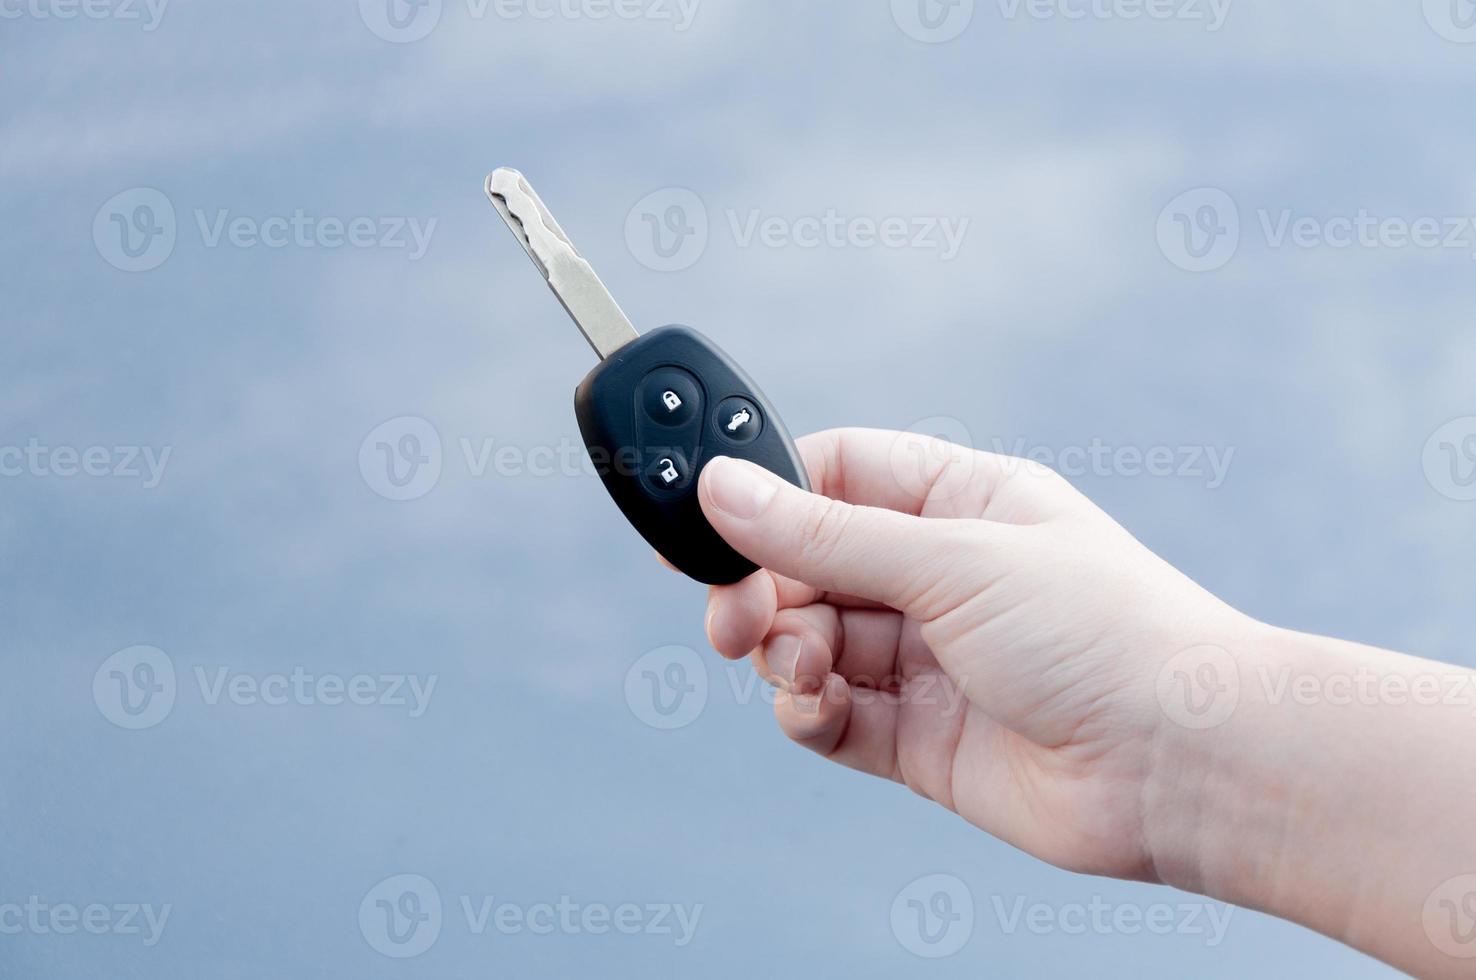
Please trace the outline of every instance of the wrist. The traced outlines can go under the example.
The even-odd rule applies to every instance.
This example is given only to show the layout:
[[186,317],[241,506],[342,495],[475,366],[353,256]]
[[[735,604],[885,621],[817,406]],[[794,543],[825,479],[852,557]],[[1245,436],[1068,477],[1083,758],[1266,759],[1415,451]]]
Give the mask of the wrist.
[[1241,905],[1260,906],[1247,893],[1247,882],[1263,888],[1277,871],[1276,855],[1286,846],[1281,827],[1258,811],[1279,806],[1280,787],[1292,774],[1285,769],[1285,757],[1269,750],[1278,738],[1266,730],[1257,702],[1257,677],[1281,666],[1270,662],[1279,648],[1274,628],[1237,613],[1215,629],[1204,631],[1204,639],[1181,647],[1157,667],[1154,684],[1156,723],[1150,745],[1143,801],[1145,846],[1159,881],[1173,887]]
[[1285,630],[1246,620],[1217,640],[1235,673],[1199,676],[1220,684],[1223,701],[1213,716],[1177,716],[1169,708],[1155,737],[1145,792],[1145,838],[1155,869],[1164,883],[1301,923],[1405,968],[1427,971],[1439,943],[1424,915],[1431,894],[1456,873],[1476,873],[1476,848],[1465,825],[1476,806],[1476,788],[1469,779],[1452,779],[1452,766],[1468,769],[1440,747],[1467,743],[1476,733],[1470,704],[1449,703],[1451,689],[1476,690],[1470,670]]

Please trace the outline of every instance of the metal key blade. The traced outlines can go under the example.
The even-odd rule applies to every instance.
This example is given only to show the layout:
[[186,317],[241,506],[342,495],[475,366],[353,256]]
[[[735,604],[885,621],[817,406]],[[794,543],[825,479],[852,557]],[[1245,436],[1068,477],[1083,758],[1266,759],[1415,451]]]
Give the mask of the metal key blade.
[[545,278],[553,291],[599,357],[603,360],[639,336],[637,332],[588,262],[580,255],[526,179],[516,170],[500,167],[487,177],[486,190],[491,202]]

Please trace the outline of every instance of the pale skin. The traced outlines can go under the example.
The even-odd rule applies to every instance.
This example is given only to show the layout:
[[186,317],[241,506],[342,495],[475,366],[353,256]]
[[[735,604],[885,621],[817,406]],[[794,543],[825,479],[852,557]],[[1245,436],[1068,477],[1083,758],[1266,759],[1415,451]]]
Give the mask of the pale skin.
[[750,657],[758,673],[778,688],[776,719],[789,738],[833,761],[899,782],[1014,846],[1067,870],[1168,884],[1293,920],[1422,977],[1476,977],[1476,876],[1476,819],[1476,674],[1462,668],[1268,626],[1224,604],[1145,548],[1064,480],[1042,467],[900,433],[839,429],[798,440],[815,493],[803,492],[748,463],[719,458],[704,468],[699,491],[703,510],[722,536],[764,569],[736,585],[711,589],[706,632],[726,658]]

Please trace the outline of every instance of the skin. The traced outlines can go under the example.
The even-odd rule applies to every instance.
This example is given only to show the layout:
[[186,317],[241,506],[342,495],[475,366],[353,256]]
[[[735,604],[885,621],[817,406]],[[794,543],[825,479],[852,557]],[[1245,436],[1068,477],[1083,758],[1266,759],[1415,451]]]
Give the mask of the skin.
[[704,469],[698,490],[705,514],[725,539],[764,570],[710,593],[706,630],[714,647],[727,658],[750,656],[758,673],[781,690],[775,717],[789,738],[833,761],[895,781],[1031,854],[1067,870],[1167,884],[1291,919],[1423,977],[1468,977],[1476,970],[1476,877],[1476,835],[1469,826],[1476,809],[1476,672],[1268,626],[1227,606],[1156,556],[1061,478],[1044,467],[903,433],[838,429],[798,441],[815,493],[806,493],[745,462],[717,458]]

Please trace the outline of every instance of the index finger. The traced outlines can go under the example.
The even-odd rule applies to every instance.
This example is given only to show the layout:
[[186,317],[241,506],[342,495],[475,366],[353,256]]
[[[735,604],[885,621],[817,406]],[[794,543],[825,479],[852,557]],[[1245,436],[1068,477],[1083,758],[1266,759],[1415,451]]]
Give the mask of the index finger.
[[831,429],[802,437],[795,442],[809,473],[813,491],[823,496],[858,505],[888,509],[913,516],[924,516],[924,509],[940,482],[950,473],[973,468],[976,454],[969,448],[912,432],[854,428]]

